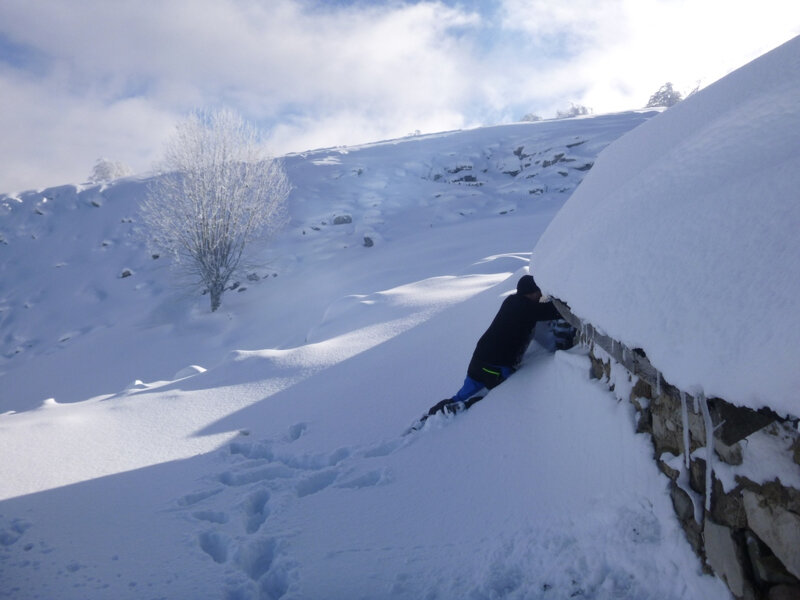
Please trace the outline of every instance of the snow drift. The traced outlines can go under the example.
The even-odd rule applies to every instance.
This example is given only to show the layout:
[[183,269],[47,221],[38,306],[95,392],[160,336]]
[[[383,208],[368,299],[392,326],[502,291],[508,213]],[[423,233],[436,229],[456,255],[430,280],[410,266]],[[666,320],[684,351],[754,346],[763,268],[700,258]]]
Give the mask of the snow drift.
[[783,413],[800,414],[800,360],[798,304],[800,293],[800,205],[797,199],[800,177],[800,36],[747,65],[618,139],[600,156],[594,168],[535,245],[532,261],[535,276],[545,291],[568,302],[577,315],[631,348],[642,348],[667,381],[688,392],[721,397],[733,403],[758,408],[766,406]]

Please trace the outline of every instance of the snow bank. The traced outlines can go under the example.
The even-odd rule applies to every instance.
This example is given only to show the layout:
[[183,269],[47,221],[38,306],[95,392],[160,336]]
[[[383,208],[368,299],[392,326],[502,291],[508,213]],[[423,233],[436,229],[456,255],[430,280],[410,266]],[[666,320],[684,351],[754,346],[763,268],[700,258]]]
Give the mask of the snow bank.
[[641,347],[669,382],[689,392],[701,392],[754,408],[768,406],[782,413],[800,414],[800,360],[798,304],[800,289],[800,206],[797,200],[800,174],[800,36],[747,65],[620,138],[600,155],[595,167],[537,242],[531,262],[539,284],[549,293],[567,301],[576,314],[630,347]]

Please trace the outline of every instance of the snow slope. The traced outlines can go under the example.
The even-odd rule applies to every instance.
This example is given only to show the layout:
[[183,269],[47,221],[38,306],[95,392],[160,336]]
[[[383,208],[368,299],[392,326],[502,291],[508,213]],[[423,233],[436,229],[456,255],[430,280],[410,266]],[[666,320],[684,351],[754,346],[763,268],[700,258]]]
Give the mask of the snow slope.
[[766,406],[788,415],[800,416],[800,359],[798,305],[800,294],[800,114],[800,36],[738,70],[624,136],[604,153],[594,169],[536,244],[532,259],[541,286],[552,294],[567,300],[575,313],[631,348],[642,348],[667,381],[688,392],[721,397],[733,403],[758,408]]
[[[154,260],[137,235],[137,206],[147,181],[131,177],[105,185],[72,185],[0,197],[0,369],[5,385],[0,411],[29,409],[50,396],[62,403],[119,391],[137,378],[168,379],[187,364],[217,362],[230,349],[292,346],[303,343],[311,324],[332,303],[349,294],[374,291],[408,282],[411,268],[417,278],[453,273],[449,255],[464,245],[465,259],[454,268],[460,270],[492,254],[508,251],[501,235],[481,247],[462,243],[475,233],[451,229],[452,225],[485,228],[517,227],[505,217],[542,215],[549,220],[584,175],[597,153],[618,135],[654,114],[632,114],[603,116],[585,121],[524,124],[412,138],[360,148],[333,148],[284,159],[295,190],[290,199],[291,223],[282,236],[258,258],[267,265],[250,271],[237,292],[227,295],[221,314],[208,316],[207,301],[173,288],[174,276],[163,258]],[[414,264],[399,264],[384,255],[384,243],[400,241],[404,245],[416,245]],[[148,353],[133,352],[136,365],[132,368],[130,345],[118,342],[136,337],[136,346],[148,347]],[[437,246],[427,247],[414,239],[432,228]],[[271,315],[270,326],[256,329],[251,324],[265,313]],[[329,262],[312,275],[303,272],[307,264]],[[295,294],[303,295],[302,309],[284,299]],[[352,222],[334,226],[335,217],[349,217]],[[363,248],[365,234],[373,240],[372,248]],[[384,281],[371,282],[378,270]],[[126,269],[135,276],[121,278]]]
[[605,145],[651,117],[652,113],[627,114],[480,129],[285,157],[293,184],[290,226],[261,256],[267,266],[251,269],[213,315],[204,296],[174,291],[163,258],[154,259],[136,235],[136,203],[147,180],[132,178],[100,186],[70,186],[0,198],[0,343],[0,597],[77,599],[556,598],[729,598],[723,583],[702,573],[672,513],[666,479],[653,464],[648,438],[635,434],[629,408],[588,376],[588,358],[580,351],[551,353],[542,327],[521,371],[462,416],[430,419],[423,431],[404,437],[401,432],[430,405],[458,389],[475,342],[528,265],[530,241],[539,237]]

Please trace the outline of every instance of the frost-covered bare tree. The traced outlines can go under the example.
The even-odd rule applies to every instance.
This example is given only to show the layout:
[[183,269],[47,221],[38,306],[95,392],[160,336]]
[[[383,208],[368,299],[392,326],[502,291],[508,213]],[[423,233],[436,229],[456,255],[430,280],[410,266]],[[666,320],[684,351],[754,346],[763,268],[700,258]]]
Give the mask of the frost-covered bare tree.
[[118,161],[114,161],[104,158],[98,158],[94,166],[92,173],[89,177],[88,181],[98,183],[108,181],[122,177],[125,177],[133,174],[133,170],[125,164]]
[[219,110],[210,112],[197,112],[178,124],[172,138],[168,141],[158,176],[154,180],[142,205],[142,219],[151,244],[173,256],[179,268],[209,292],[212,312],[219,308],[222,295],[229,281],[239,267],[248,245],[258,238],[267,238],[286,222],[286,200],[291,188],[282,164],[268,156],[260,142],[257,130],[232,111]]
[[667,82],[656,92],[651,96],[645,108],[658,107],[670,107],[682,100],[682,96],[680,92],[673,89],[673,85],[671,82]]

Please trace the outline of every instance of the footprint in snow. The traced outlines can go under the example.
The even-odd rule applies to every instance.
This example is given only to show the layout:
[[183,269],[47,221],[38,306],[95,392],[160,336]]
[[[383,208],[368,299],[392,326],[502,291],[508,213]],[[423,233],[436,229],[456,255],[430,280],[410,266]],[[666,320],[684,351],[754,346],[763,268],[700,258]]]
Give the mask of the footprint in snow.
[[328,487],[335,481],[339,474],[338,469],[328,469],[314,474],[299,481],[296,485],[297,496],[301,498],[318,492]]
[[200,548],[214,560],[214,562],[221,564],[227,562],[230,543],[230,539],[225,534],[213,531],[206,531],[199,534],[198,541]]
[[250,541],[240,546],[236,554],[235,562],[252,580],[257,581],[268,572],[275,558],[277,544],[273,538],[262,538]]
[[16,518],[9,519],[0,514],[0,546],[8,547],[16,543],[32,525],[29,522]]
[[229,443],[222,455],[229,467],[209,479],[214,483],[207,489],[187,494],[176,501],[179,507],[190,510],[189,515],[199,526],[195,539],[200,550],[216,564],[232,566],[238,570],[239,577],[226,577],[227,597],[244,599],[261,597],[267,590],[270,598],[279,598],[287,593],[296,575],[291,557],[285,553],[285,546],[279,538],[269,535],[270,519],[273,513],[329,488],[357,491],[390,483],[392,479],[390,468],[375,468],[371,460],[389,455],[410,443],[407,439],[388,440],[363,448],[342,447],[329,452],[317,453],[292,453],[293,444],[301,437],[308,434],[308,424],[301,422],[290,426],[284,434],[272,439],[252,440],[239,438]]
[[239,487],[248,485],[254,483],[279,479],[289,479],[296,475],[295,469],[281,463],[269,463],[271,464],[261,465],[223,472],[218,476],[218,480],[225,485],[231,487]]
[[287,438],[290,442],[296,441],[306,432],[307,428],[307,423],[299,423],[290,427],[288,431]]
[[336,487],[348,489],[358,489],[377,486],[386,484],[392,481],[391,472],[387,469],[382,469],[378,470],[371,470],[364,473],[360,473],[352,474],[336,484]]
[[202,511],[197,511],[191,515],[196,519],[216,524],[224,524],[228,522],[229,518],[228,514],[222,511],[206,510]]
[[178,506],[183,507],[188,507],[203,501],[223,491],[224,488],[216,487],[214,488],[200,491],[188,494],[180,498],[177,502]]
[[380,443],[364,452],[363,455],[368,458],[380,457],[387,456],[398,450],[402,446],[406,445],[406,441],[399,439]]
[[242,504],[243,513],[246,533],[251,534],[257,532],[261,526],[266,520],[269,514],[269,509],[267,505],[270,495],[268,491],[264,489],[260,489],[253,492],[246,497]]

